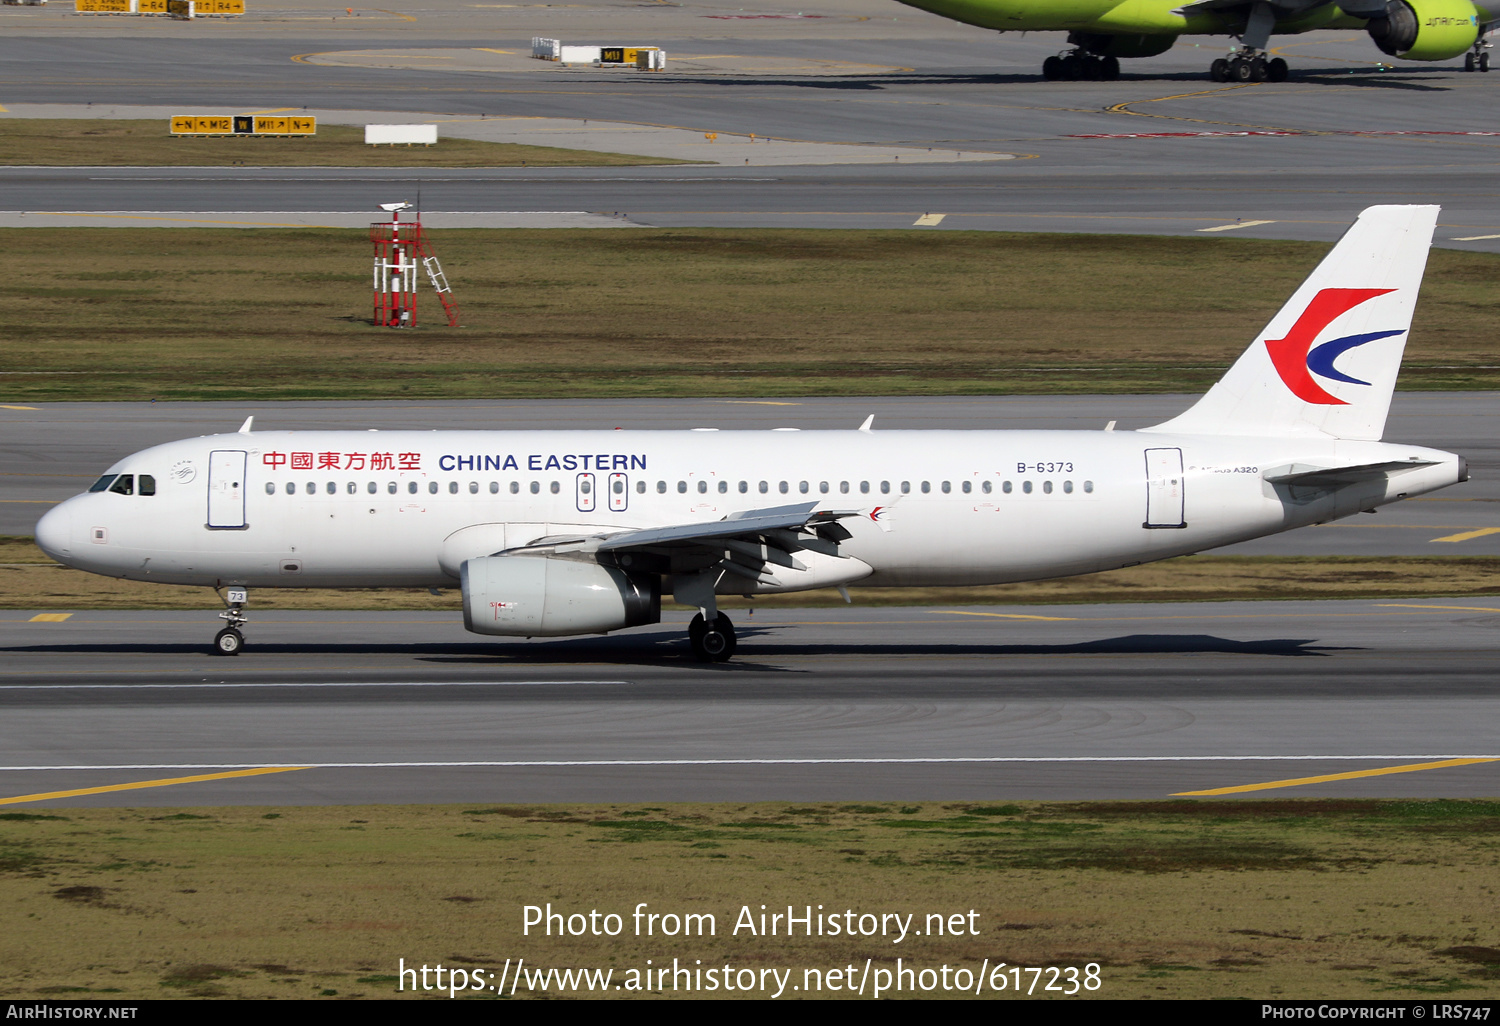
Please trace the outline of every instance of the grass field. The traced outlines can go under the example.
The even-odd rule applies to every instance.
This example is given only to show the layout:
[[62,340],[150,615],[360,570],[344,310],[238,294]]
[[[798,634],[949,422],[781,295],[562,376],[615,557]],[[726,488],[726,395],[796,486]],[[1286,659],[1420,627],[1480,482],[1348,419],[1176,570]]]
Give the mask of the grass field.
[[[1254,240],[909,231],[715,230],[456,230],[431,233],[463,313],[461,328],[449,329],[430,290],[420,297],[419,329],[372,328],[368,238],[351,230],[49,229],[0,231],[9,259],[7,325],[0,337],[0,392],[7,401],[193,399],[326,399],[598,396],[1105,393],[1202,390],[1218,378],[1328,248],[1319,244]],[[1500,388],[1500,365],[1492,354],[1500,256],[1436,249],[1433,253],[1400,384],[1403,389]]]
[[524,166],[616,166],[690,163],[679,160],[513,144],[503,144],[444,137],[434,146],[366,146],[363,126],[320,125],[312,137],[262,137],[192,138],[171,136],[168,120],[58,119],[0,118],[0,166],[254,166],[299,167],[313,166],[442,168]]
[[[13,806],[0,816],[0,901],[8,911],[0,943],[0,995],[7,998],[386,997],[396,993],[398,962],[500,973],[508,958],[536,968],[612,968],[616,984],[652,964],[792,970],[791,986],[804,985],[804,970],[855,967],[935,969],[993,966],[1098,968],[1103,998],[1495,998],[1500,995],[1500,908],[1496,896],[1500,801],[1251,800],[1108,803],[951,803],[320,807],[129,810]],[[962,936],[770,938],[732,932],[744,905],[758,918],[760,907],[910,914],[916,930],[932,915],[961,915]],[[559,912],[623,916],[619,937],[522,936],[523,906],[550,904]],[[636,937],[630,915],[641,901],[650,913],[712,913],[713,936]]]
[[[851,595],[857,605],[1020,605],[1101,602],[1163,602],[1263,599],[1322,599],[1500,595],[1500,559],[1484,557],[1235,557],[1191,556],[1092,575],[1031,583],[962,588],[879,589],[850,586]],[[93,575],[56,564],[25,537],[0,536],[0,609],[204,609],[217,601],[206,588],[126,581]],[[457,587],[436,596],[423,589],[257,589],[253,595],[255,609],[461,610]],[[826,590],[756,598],[752,605],[764,609],[843,605],[836,591]],[[753,603],[732,595],[719,600],[724,608],[745,608]]]

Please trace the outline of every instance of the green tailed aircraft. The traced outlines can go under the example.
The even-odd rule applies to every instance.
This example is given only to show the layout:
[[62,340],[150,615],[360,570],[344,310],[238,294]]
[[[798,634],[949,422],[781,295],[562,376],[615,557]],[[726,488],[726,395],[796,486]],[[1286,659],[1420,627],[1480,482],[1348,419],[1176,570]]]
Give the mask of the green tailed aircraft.
[[1286,60],[1266,54],[1272,34],[1294,34],[1316,29],[1365,30],[1382,53],[1409,61],[1442,61],[1465,55],[1465,71],[1489,71],[1489,43],[1485,38],[1500,16],[1500,0],[1488,0],[1487,8],[1466,0],[1209,0],[1184,3],[1179,0],[899,0],[904,4],[972,25],[1003,31],[1067,31],[1070,49],[1046,59],[1042,71],[1047,79],[1113,79],[1119,74],[1119,59],[1156,56],[1168,50],[1180,35],[1228,35],[1239,43],[1210,65],[1212,81],[1256,82],[1285,80],[1288,70]]

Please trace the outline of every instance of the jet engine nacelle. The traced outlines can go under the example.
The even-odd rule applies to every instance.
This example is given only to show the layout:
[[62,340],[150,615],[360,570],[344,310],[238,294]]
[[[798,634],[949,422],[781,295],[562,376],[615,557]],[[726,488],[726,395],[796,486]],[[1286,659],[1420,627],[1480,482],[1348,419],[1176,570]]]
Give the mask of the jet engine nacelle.
[[1167,34],[1115,34],[1075,32],[1069,35],[1069,42],[1096,56],[1122,58],[1139,58],[1155,56],[1168,51],[1175,43],[1178,36]]
[[1423,61],[1447,60],[1465,53],[1477,41],[1479,30],[1478,11],[1470,0],[1389,0],[1383,15],[1369,20],[1367,30],[1378,48],[1384,53],[1404,59]]
[[496,555],[467,560],[461,568],[465,628],[474,633],[508,636],[560,636],[598,633],[660,622],[660,578],[631,576],[620,570],[588,562],[530,556]]

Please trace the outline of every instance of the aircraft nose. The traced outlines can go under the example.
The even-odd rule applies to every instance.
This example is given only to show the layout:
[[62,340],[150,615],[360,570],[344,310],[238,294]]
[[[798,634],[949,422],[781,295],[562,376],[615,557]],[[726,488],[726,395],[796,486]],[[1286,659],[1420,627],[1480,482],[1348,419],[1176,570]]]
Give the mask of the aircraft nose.
[[38,522],[35,529],[35,539],[39,548],[50,557],[60,562],[67,562],[73,542],[72,534],[73,514],[70,502],[65,502],[45,514]]

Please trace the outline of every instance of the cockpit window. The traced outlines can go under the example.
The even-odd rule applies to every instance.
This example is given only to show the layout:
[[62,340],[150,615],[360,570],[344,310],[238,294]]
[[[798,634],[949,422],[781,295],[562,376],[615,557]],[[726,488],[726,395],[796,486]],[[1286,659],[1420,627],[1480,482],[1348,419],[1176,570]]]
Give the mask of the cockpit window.
[[89,492],[101,492],[107,489],[111,483],[115,480],[116,475],[111,474],[107,474],[102,476],[89,488]]
[[132,495],[134,492],[134,475],[126,474],[118,476],[113,484],[107,489],[111,492],[123,495]]
[[142,496],[154,496],[156,493],[156,483],[153,475],[139,475],[138,484],[138,494]]

